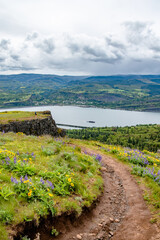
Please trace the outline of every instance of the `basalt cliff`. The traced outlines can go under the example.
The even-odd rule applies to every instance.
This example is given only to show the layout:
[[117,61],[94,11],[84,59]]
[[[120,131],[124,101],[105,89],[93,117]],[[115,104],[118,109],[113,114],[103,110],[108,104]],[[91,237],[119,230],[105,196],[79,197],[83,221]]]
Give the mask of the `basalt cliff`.
[[[34,135],[38,136],[43,135],[60,136],[64,136],[65,135],[65,131],[64,130],[57,127],[56,124],[49,111],[46,111],[46,117],[45,117],[42,119],[35,119],[25,120],[15,121],[11,121],[8,123],[4,124],[0,124],[0,131],[5,132],[11,132],[11,131],[16,133],[21,132],[25,133],[27,135]],[[45,115],[45,112],[44,113]]]

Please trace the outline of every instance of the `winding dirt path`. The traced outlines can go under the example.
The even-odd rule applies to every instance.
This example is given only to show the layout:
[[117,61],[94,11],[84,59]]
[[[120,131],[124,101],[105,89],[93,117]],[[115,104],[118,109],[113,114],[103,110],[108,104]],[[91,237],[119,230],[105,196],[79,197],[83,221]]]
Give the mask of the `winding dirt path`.
[[102,157],[103,171],[103,175],[105,184],[104,189],[104,193],[99,203],[95,209],[93,209],[91,213],[81,217],[78,223],[72,225],[64,235],[58,239],[63,239],[68,240],[72,239],[95,240],[101,239],[124,240],[160,240],[160,232],[156,225],[150,223],[151,216],[149,211],[143,199],[142,195],[143,193],[130,173],[128,167],[113,158],[109,157],[105,155],[100,152],[85,148],[84,150],[89,154],[95,154],[99,153]]
[[[80,148],[90,154],[100,154],[102,157],[104,185],[104,193],[96,206],[90,211],[84,212],[80,218],[70,217],[66,218],[59,223],[59,221],[52,223],[61,234],[55,239],[60,240],[70,240],[74,239],[91,240],[110,240],[108,239],[117,240],[160,240],[160,229],[157,228],[155,224],[150,223],[151,216],[142,196],[143,193],[130,173],[128,167],[121,163],[115,159],[105,155],[98,151],[87,148]],[[39,232],[41,240],[50,240],[54,238],[46,234],[45,228]]]

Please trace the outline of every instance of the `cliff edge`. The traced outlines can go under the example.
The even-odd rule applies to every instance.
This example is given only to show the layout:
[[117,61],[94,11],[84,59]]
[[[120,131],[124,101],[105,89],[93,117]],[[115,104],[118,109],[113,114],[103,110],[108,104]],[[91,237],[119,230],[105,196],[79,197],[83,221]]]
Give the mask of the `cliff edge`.
[[[6,120],[6,122],[4,122],[0,121],[0,131],[9,132],[11,131],[16,133],[18,132],[22,132],[26,134],[27,135],[34,135],[38,136],[43,135],[59,136],[63,136],[65,135],[65,131],[64,130],[57,127],[55,122],[51,115],[51,113],[50,111],[38,112],[34,113],[32,112],[28,113],[32,116],[23,117],[27,112],[22,112],[19,111],[15,112],[6,112],[0,113],[1,116],[3,113],[3,116]],[[11,113],[14,114],[14,119],[16,119],[16,120],[12,120],[10,117]],[[7,121],[7,117],[8,115],[10,119],[8,120]],[[21,117],[19,117],[19,112],[20,114],[21,112]],[[16,114],[18,117],[19,118],[16,118]]]

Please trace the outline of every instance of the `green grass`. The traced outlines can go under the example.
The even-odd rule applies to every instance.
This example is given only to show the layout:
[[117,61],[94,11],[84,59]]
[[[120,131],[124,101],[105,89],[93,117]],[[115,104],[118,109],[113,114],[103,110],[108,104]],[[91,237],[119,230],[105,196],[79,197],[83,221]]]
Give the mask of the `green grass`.
[[6,111],[4,112],[0,112],[0,124],[3,124],[15,121],[21,121],[35,119],[42,119],[47,117],[48,115],[49,114],[44,114],[44,112],[37,112],[36,111],[37,115],[35,115],[35,112],[19,111]]
[[69,213],[74,212],[78,215],[80,215],[84,206],[90,206],[95,199],[101,194],[103,187],[103,180],[101,176],[100,169],[101,167],[99,161],[96,160],[96,157],[92,157],[81,152],[80,148],[68,146],[68,139],[55,139],[49,136],[42,136],[38,137],[32,136],[27,136],[21,133],[16,134],[12,133],[0,133],[0,139],[1,143],[0,150],[0,229],[1,239],[5,240],[8,239],[8,232],[10,228],[24,221],[29,221],[36,220],[38,225],[39,217],[46,217],[50,212],[54,216],[60,215],[65,212]]
[[[72,140],[69,140],[78,146],[80,146],[87,147],[94,150],[97,150],[105,154],[115,158],[122,162],[124,164],[130,167],[131,175],[132,173],[135,177],[138,183],[144,192],[143,196],[152,214],[152,217],[151,222],[156,222],[160,225],[160,154],[152,152],[150,152],[146,150],[140,151],[113,145],[109,145],[101,143],[96,141]],[[145,164],[145,159],[147,162],[147,164]]]

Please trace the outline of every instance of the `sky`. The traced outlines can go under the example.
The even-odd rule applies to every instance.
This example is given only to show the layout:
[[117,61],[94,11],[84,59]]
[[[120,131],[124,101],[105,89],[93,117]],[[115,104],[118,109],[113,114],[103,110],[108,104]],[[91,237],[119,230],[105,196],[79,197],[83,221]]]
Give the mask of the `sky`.
[[0,74],[35,73],[41,73],[65,75],[104,75],[127,74],[160,74],[160,0],[13,0],[0,0]]

